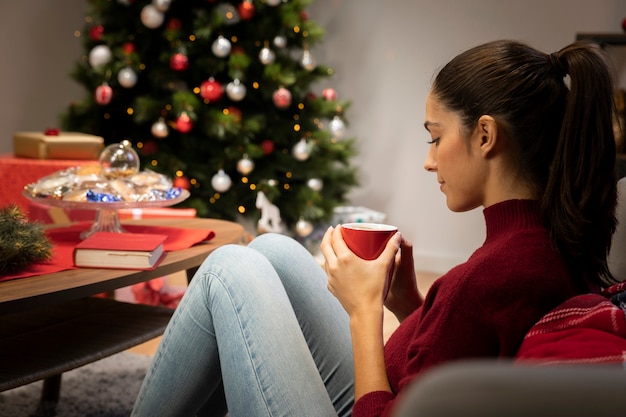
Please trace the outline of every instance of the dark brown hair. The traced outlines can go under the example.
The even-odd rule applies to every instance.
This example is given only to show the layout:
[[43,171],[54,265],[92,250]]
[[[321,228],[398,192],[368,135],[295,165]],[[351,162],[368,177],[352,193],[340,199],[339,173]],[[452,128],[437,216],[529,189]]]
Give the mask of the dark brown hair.
[[542,216],[557,248],[564,257],[571,272],[581,286],[590,283],[603,285],[614,281],[607,267],[607,257],[616,223],[615,215],[616,195],[615,160],[616,154],[612,117],[614,113],[614,79],[609,59],[599,46],[588,42],[576,42],[553,54],[546,54],[520,42],[503,40],[480,45],[457,56],[437,74],[431,92],[446,108],[459,114],[464,128],[471,132],[481,115],[492,115],[512,149],[511,161],[520,179],[531,186],[540,203]]

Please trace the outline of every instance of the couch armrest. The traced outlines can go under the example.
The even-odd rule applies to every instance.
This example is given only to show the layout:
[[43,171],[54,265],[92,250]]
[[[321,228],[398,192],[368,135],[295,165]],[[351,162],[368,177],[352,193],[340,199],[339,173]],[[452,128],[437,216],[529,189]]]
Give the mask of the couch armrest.
[[622,364],[610,365],[579,365],[530,367],[508,362],[486,361],[465,361],[443,365],[430,371],[410,386],[399,403],[393,417],[503,417],[531,417],[610,417],[626,415],[626,403],[622,400],[626,389],[626,371]]

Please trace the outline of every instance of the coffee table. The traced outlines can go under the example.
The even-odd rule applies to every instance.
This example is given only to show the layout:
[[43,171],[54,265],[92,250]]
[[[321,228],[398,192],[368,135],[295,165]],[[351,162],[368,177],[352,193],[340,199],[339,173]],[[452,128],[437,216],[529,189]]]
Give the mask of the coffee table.
[[0,391],[6,390],[40,380],[45,380],[42,399],[54,401],[58,400],[62,373],[125,350],[162,334],[174,310],[168,308],[121,302],[92,296],[144,281],[185,270],[189,280],[209,253],[225,244],[243,242],[243,227],[236,223],[222,220],[193,218],[189,219],[154,219],[124,222],[124,224],[159,225],[186,228],[201,228],[215,231],[215,238],[183,250],[168,252],[156,269],[149,270],[98,269],[82,268],[8,281],[0,283]]

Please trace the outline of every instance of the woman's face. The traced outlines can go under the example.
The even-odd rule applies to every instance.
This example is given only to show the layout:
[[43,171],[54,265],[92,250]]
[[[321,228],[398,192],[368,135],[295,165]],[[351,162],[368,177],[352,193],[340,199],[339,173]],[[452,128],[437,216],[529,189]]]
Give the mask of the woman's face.
[[424,125],[431,137],[429,152],[423,167],[428,171],[436,173],[441,190],[446,196],[446,202],[449,209],[455,212],[469,211],[484,204],[485,196],[486,171],[484,165],[484,159],[479,152],[480,138],[475,131],[469,135],[464,133],[459,116],[443,107],[431,93],[426,100],[426,119]]

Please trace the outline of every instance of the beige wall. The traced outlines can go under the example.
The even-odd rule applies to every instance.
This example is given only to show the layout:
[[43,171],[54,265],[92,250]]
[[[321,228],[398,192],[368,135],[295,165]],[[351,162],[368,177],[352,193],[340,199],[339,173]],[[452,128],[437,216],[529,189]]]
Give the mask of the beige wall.
[[[409,0],[368,1],[362,0],[315,0],[309,10],[309,16],[327,29],[326,42],[315,50],[318,60],[335,68],[336,74],[331,84],[342,97],[354,101],[349,115],[350,133],[359,138],[360,154],[355,161],[362,167],[362,187],[351,194],[353,203],[386,212],[389,222],[395,223],[414,242],[416,259],[420,269],[442,271],[468,256],[484,239],[482,216],[479,210],[463,214],[452,214],[447,209],[434,177],[424,172],[422,166],[427,150],[423,126],[424,102],[434,71],[458,52],[478,43],[498,38],[518,38],[550,52],[574,40],[577,32],[619,32],[622,20],[626,15],[626,0],[443,0],[439,1]],[[12,133],[18,130],[39,130],[58,125],[58,116],[71,100],[83,97],[84,89],[68,77],[75,61],[85,52],[73,33],[81,29],[87,4],[85,0],[23,0],[2,2],[0,6],[0,50],[4,59],[0,74],[0,153],[12,152]],[[621,85],[626,85],[626,52],[614,49],[615,61],[621,71]]]

